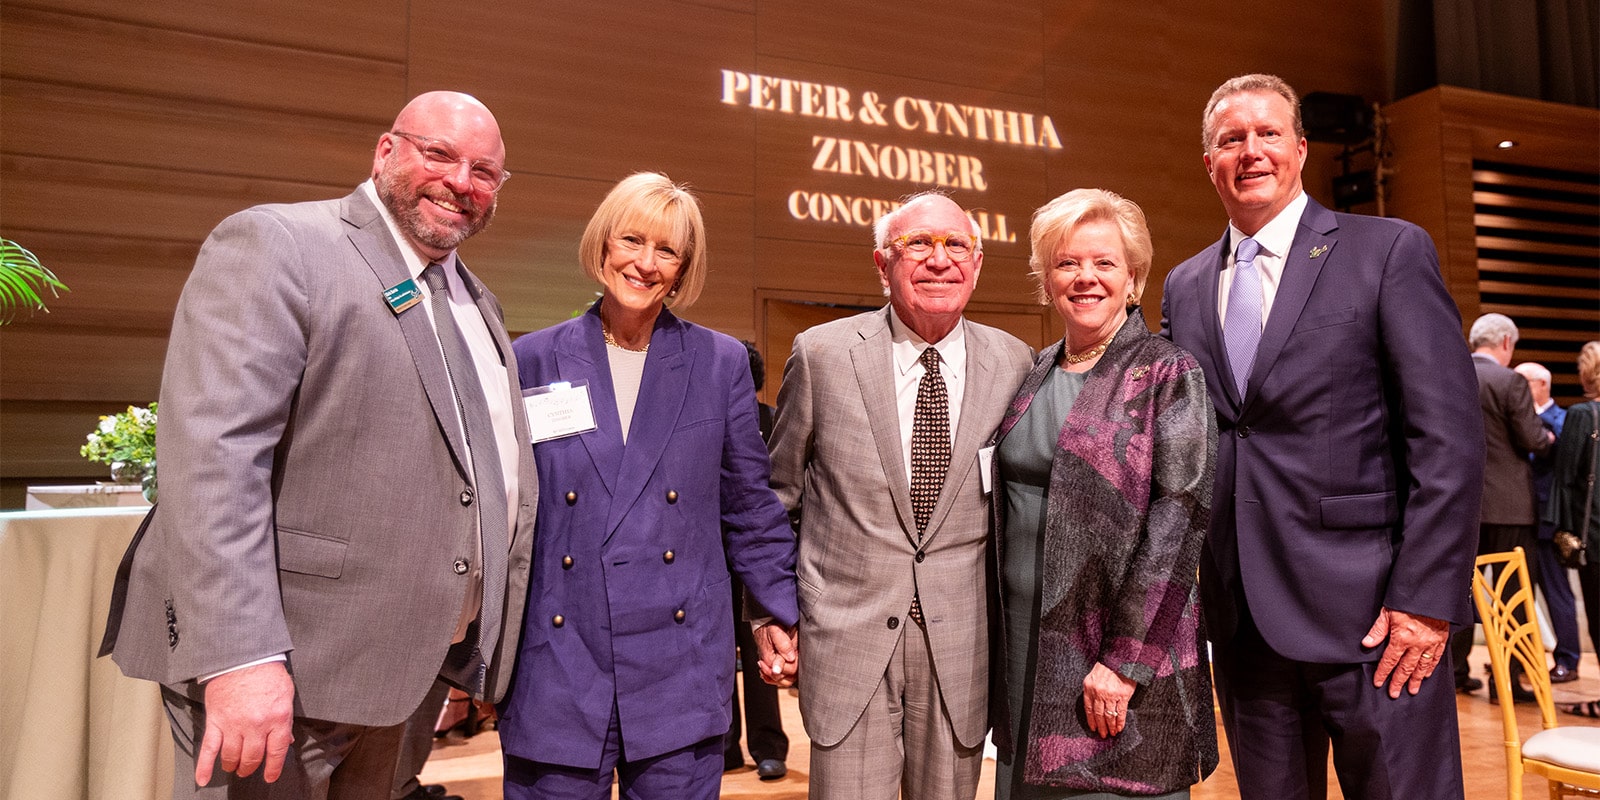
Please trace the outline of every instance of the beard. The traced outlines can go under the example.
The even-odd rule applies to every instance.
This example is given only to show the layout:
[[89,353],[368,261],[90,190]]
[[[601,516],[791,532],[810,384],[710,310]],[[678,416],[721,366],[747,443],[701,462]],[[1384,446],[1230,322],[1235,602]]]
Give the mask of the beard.
[[[471,196],[457,195],[437,183],[411,187],[411,171],[391,157],[374,180],[378,195],[405,236],[431,248],[448,251],[456,249],[462,242],[486,228],[494,217],[497,201],[492,195],[487,205],[479,206]],[[421,206],[430,196],[450,202],[462,209],[467,218],[455,226],[432,221],[424,216]]]

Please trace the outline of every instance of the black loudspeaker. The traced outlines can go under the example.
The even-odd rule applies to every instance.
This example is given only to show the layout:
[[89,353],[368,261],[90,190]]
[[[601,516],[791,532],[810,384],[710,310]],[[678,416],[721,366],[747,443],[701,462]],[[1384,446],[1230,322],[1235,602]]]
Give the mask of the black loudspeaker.
[[1318,91],[1307,94],[1301,99],[1301,113],[1307,139],[1311,141],[1351,145],[1364,142],[1372,136],[1374,131],[1374,113],[1372,107],[1361,96]]

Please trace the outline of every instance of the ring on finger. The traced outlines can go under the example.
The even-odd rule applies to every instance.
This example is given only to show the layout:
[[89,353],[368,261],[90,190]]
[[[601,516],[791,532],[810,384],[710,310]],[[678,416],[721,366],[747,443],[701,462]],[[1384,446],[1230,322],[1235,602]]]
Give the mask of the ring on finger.
[[1434,655],[1430,652],[1425,652],[1420,655],[1423,660],[1430,660],[1434,658]]

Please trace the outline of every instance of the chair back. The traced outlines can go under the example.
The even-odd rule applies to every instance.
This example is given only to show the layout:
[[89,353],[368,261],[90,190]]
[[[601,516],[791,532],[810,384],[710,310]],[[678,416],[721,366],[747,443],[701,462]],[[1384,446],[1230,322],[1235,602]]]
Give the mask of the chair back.
[[[1496,692],[1501,701],[1500,705],[1509,757],[1520,761],[1520,740],[1512,696],[1511,658],[1521,664],[1523,673],[1530,679],[1544,729],[1556,727],[1557,723],[1544,646],[1537,621],[1532,583],[1529,579],[1524,550],[1519,546],[1512,551],[1477,556],[1473,579],[1473,597],[1483,628]],[[1518,587],[1516,591],[1508,594],[1507,587],[1514,582]]]

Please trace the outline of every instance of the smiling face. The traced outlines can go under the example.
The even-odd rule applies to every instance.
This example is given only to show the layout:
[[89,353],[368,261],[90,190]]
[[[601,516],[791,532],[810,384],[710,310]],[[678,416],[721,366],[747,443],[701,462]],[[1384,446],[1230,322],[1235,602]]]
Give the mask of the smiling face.
[[1114,221],[1104,219],[1082,222],[1063,237],[1041,277],[1046,297],[1065,322],[1068,347],[1076,353],[1085,350],[1112,336],[1127,318],[1127,308],[1131,300],[1133,275],[1120,230]]
[[1302,190],[1301,171],[1307,155],[1307,142],[1295,134],[1294,111],[1287,99],[1273,91],[1249,90],[1230,95],[1217,102],[1206,125],[1209,135],[1203,161],[1222,202],[1233,223],[1248,235],[1253,235],[1298,196]]
[[643,315],[653,319],[677,285],[682,267],[684,247],[664,225],[658,230],[647,230],[638,220],[621,223],[606,240],[600,271],[606,306],[630,314]]
[[910,232],[926,232],[938,238],[953,234],[972,238],[972,222],[955,202],[941,196],[925,196],[914,200],[897,211],[888,228],[884,247],[874,251],[874,260],[895,312],[903,322],[927,342],[938,342],[954,328],[975,288],[982,263],[982,249],[971,252],[962,260],[952,259],[943,244],[937,244],[924,258],[908,253],[893,241]]
[[496,192],[481,190],[473,185],[469,163],[485,162],[503,166],[505,154],[498,126],[490,111],[470,96],[452,92],[431,92],[414,99],[396,119],[392,129],[435,140],[466,162],[440,175],[428,170],[421,147],[414,141],[390,132],[383,135],[374,154],[373,179],[379,196],[412,246],[429,260],[438,260],[491,222],[496,208]]

